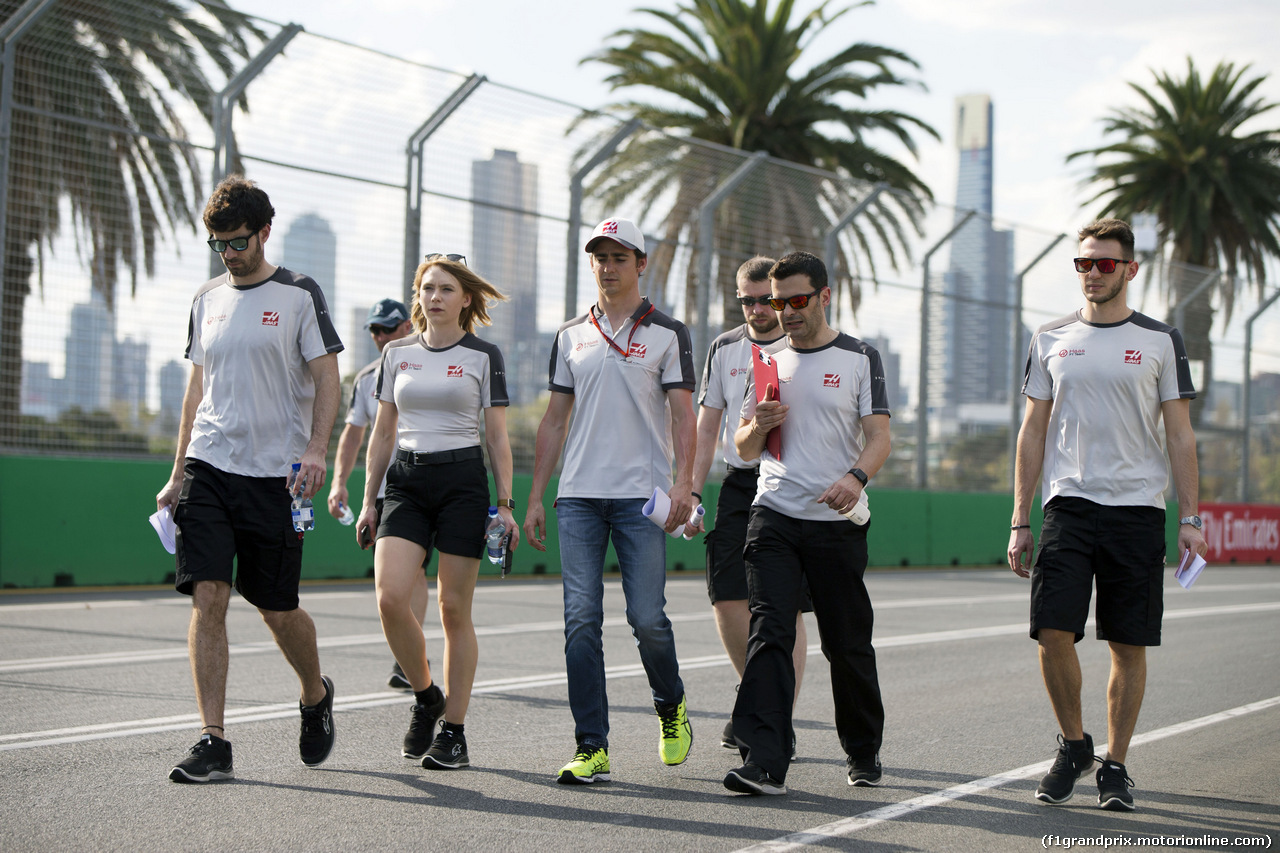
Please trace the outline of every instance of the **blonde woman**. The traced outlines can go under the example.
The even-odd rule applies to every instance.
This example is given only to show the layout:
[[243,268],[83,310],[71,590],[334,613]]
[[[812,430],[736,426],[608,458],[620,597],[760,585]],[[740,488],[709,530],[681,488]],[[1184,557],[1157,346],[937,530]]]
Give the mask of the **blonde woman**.
[[[486,304],[506,298],[467,267],[461,255],[429,255],[415,273],[411,317],[416,333],[384,347],[377,387],[378,411],[368,450],[364,504],[355,528],[362,548],[372,543],[376,529],[375,572],[377,601],[385,638],[414,690],[415,703],[401,753],[430,769],[456,769],[470,765],[463,727],[477,664],[478,649],[471,612],[489,505],[495,505],[507,529],[509,549],[517,547],[520,532],[511,510],[512,458],[506,426],[507,397],[503,359],[498,347],[473,335],[473,328],[490,323]],[[444,637],[444,691],[432,680],[423,633],[409,606],[414,583],[433,547],[440,553],[436,593]],[[497,494],[491,502],[480,440],[481,416]],[[381,519],[375,506],[377,489],[385,471],[387,482]]]

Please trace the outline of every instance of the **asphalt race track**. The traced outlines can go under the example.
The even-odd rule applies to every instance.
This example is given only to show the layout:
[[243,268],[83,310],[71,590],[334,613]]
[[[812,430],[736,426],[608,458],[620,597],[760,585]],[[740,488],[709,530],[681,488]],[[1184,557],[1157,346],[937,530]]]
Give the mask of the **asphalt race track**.
[[[832,718],[828,672],[811,616],[808,669],[796,714],[799,756],[787,777],[787,796],[751,798],[726,792],[720,781],[738,758],[718,742],[733,701],[736,678],[720,646],[701,574],[671,574],[667,591],[695,734],[687,763],[668,769],[657,759],[658,724],[614,578],[606,580],[606,653],[609,670],[612,782],[585,787],[556,785],[555,772],[573,756],[573,724],[566,702],[559,579],[485,580],[475,594],[481,660],[466,726],[472,768],[430,772],[399,756],[412,697],[384,686],[391,659],[380,632],[371,583],[306,586],[301,600],[317,622],[323,669],[336,681],[336,749],[323,767],[306,769],[297,758],[297,683],[255,610],[236,596],[228,616],[231,643],[227,729],[235,749],[235,780],[204,785],[173,785],[166,776],[199,735],[185,642],[190,601],[168,590],[124,590],[0,594],[0,847],[5,851],[142,850],[578,850],[582,851],[885,850],[1025,850],[1154,845],[1182,849],[1267,849],[1280,840],[1280,571],[1272,567],[1209,567],[1189,592],[1167,578],[1163,646],[1150,652],[1146,698],[1128,763],[1137,812],[1099,811],[1092,777],[1081,780],[1073,800],[1059,808],[1038,804],[1031,794],[1055,753],[1057,728],[1039,676],[1036,646],[1025,634],[1029,583],[1006,570],[880,571],[867,575],[877,614],[875,636],[887,717],[882,787],[849,788]],[[1086,725],[1103,751],[1108,651],[1090,635],[1080,644]],[[427,648],[442,682],[442,637],[432,609]]]

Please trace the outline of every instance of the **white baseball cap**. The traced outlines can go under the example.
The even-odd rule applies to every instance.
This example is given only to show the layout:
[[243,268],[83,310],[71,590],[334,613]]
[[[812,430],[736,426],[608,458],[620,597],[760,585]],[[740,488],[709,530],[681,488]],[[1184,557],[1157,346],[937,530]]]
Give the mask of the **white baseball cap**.
[[628,248],[645,253],[645,241],[642,232],[630,219],[607,219],[596,226],[585,245],[585,252],[591,252],[593,244],[599,239],[604,238],[613,240]]

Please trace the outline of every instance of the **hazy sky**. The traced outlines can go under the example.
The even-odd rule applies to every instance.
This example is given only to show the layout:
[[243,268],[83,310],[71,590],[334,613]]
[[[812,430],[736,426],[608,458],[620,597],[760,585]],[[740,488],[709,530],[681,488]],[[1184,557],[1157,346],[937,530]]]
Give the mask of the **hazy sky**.
[[[918,169],[942,202],[954,201],[955,155],[952,128],[955,95],[989,93],[995,108],[995,216],[1052,231],[1073,231],[1094,211],[1082,209],[1078,183],[1085,163],[1064,164],[1065,154],[1101,142],[1100,119],[1111,106],[1135,101],[1126,83],[1152,84],[1151,69],[1183,72],[1188,54],[1208,71],[1220,60],[1253,64],[1255,71],[1271,74],[1280,70],[1274,35],[1280,31],[1280,2],[1273,0],[1112,0],[1101,15],[1092,4],[1049,0],[884,0],[849,11],[812,45],[813,57],[823,60],[852,42],[866,41],[902,50],[921,64],[918,73],[901,67],[900,74],[916,77],[927,87],[884,92],[875,103],[917,116],[933,125],[943,137],[940,143],[921,136]],[[613,32],[626,27],[660,28],[659,19],[633,11],[640,6],[676,10],[676,0],[590,3],[570,0],[364,0],[356,7],[345,0],[230,0],[238,9],[275,21],[300,23],[309,31],[444,68],[482,73],[493,81],[589,107],[609,102],[604,66],[579,60],[599,49]],[[1263,85],[1268,99],[1280,101],[1279,74]],[[797,9],[806,12],[817,4],[813,0],[797,0]],[[1268,124],[1280,126],[1280,110]],[[832,10],[848,5],[834,0]]]

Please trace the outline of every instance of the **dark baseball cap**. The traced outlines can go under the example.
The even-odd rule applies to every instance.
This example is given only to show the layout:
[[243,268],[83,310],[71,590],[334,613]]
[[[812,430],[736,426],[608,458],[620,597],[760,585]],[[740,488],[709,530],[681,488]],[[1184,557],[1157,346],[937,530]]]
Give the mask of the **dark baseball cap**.
[[389,328],[394,328],[410,318],[408,310],[402,302],[388,298],[375,303],[371,308],[365,326],[377,325]]

